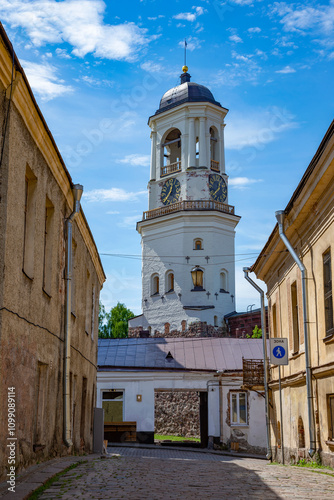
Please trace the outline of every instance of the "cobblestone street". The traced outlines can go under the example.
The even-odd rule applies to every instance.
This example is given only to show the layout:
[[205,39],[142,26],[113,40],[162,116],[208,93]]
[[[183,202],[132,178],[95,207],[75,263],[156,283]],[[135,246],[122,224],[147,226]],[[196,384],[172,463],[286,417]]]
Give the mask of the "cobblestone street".
[[332,473],[327,474],[325,469],[318,471],[297,467],[274,465],[269,465],[266,461],[258,459],[225,456],[216,454],[179,450],[112,447],[108,449],[110,456],[105,459],[97,459],[81,465],[65,474],[39,497],[44,500],[81,498],[79,499],[147,500],[174,499],[190,500],[215,499],[219,500],[256,499],[316,499],[327,500],[334,498],[334,478]]

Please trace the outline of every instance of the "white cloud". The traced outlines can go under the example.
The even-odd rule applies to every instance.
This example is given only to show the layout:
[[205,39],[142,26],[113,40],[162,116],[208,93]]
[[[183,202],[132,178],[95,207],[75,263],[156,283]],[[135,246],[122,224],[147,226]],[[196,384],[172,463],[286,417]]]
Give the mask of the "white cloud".
[[245,177],[236,177],[234,178],[230,178],[228,182],[229,186],[232,186],[237,189],[244,189],[248,188],[251,184],[262,182],[262,179],[252,179]]
[[143,195],[147,195],[147,191],[132,192],[128,192],[120,188],[111,188],[109,189],[97,189],[83,193],[85,200],[91,202],[103,202],[107,201],[116,202],[120,202],[137,201],[139,196]]
[[194,12],[190,12],[180,13],[172,17],[175,19],[190,21],[190,22],[194,22],[199,16],[204,14],[205,10],[201,7],[197,6],[198,7],[195,6],[191,8],[195,11]]
[[117,215],[121,213],[118,211],[107,211],[106,214],[111,215]]
[[[192,51],[196,49],[201,48],[201,40],[200,40],[196,37],[189,37],[187,40],[187,50]],[[177,44],[181,47],[184,47],[184,39],[183,41],[181,41]]]
[[290,66],[286,65],[288,66],[286,66],[282,69],[281,70],[277,70],[276,73],[286,74],[295,73],[296,71],[295,69],[290,67]]
[[65,94],[67,94],[73,91],[73,87],[64,84],[63,80],[60,80],[56,75],[58,69],[47,63],[40,64],[28,61],[21,60],[22,65],[27,76],[30,84],[34,92],[40,96],[43,101],[47,101]]
[[253,5],[255,1],[258,1],[256,0],[230,0],[231,3],[235,3],[235,4],[243,6],[246,5]]
[[150,157],[149,155],[131,154],[130,155],[126,155],[125,158],[117,160],[118,163],[122,163],[131,165],[132,166],[149,166],[150,164]]
[[243,41],[238,35],[234,34],[229,37],[229,40],[235,43],[243,43]]
[[108,25],[103,23],[103,15],[106,5],[102,0],[64,0],[60,2],[53,0],[32,0],[28,2],[24,0],[0,0],[0,4],[2,19],[7,22],[13,27],[21,27],[25,30],[34,46],[39,47],[49,43],[61,44],[65,42],[70,44],[73,48],[72,52],[75,56],[83,57],[90,52],[96,57],[119,60],[134,60],[139,50],[156,37],[147,37],[147,30],[139,27],[133,23],[126,23],[115,25]]
[[66,49],[57,48],[56,51],[55,50],[57,56],[64,59],[71,59],[71,56],[67,53]]
[[262,30],[258,27],[252,27],[248,29],[248,32],[251,33],[260,33],[261,31]]
[[142,220],[142,214],[138,214],[138,215],[124,217],[122,221],[117,224],[117,226],[122,227],[134,229],[138,221]]
[[334,28],[334,2],[331,0],[329,5],[319,5],[316,7],[307,6],[299,4],[288,4],[284,2],[275,2],[273,6],[272,13],[277,14],[282,18],[280,22],[284,25],[284,30],[290,32],[295,32],[304,33],[309,30],[314,29],[328,33],[332,33]]
[[269,143],[277,139],[280,134],[287,130],[298,127],[298,124],[294,120],[294,116],[289,113],[286,109],[279,108],[274,106],[264,110],[253,109],[250,113],[234,113],[230,118],[226,131],[226,149],[239,150],[250,147],[254,148],[254,154],[256,154],[256,150],[261,150]]

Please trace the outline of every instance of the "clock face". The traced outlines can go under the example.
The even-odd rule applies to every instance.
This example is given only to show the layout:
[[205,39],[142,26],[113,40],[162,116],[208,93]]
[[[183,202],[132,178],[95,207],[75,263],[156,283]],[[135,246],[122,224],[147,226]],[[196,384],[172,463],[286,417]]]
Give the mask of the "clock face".
[[226,184],[224,180],[220,175],[216,174],[211,174],[209,177],[209,188],[210,194],[213,200],[219,202],[224,203],[227,197],[227,188]]
[[164,184],[161,191],[161,200],[164,205],[169,205],[178,201],[180,194],[181,190],[181,186],[179,181],[178,180],[174,178],[169,178]]

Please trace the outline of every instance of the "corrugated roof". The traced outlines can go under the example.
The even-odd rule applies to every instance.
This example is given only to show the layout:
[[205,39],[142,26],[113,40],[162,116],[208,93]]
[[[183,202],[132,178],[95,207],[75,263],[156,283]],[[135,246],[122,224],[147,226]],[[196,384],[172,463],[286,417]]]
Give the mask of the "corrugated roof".
[[[155,369],[202,370],[213,371],[222,370],[235,371],[242,370],[242,358],[251,359],[263,359],[262,339],[206,338],[131,338],[129,339],[99,339],[98,346],[98,367],[99,371],[109,368],[130,368]],[[174,358],[169,361],[165,358],[169,351]]]

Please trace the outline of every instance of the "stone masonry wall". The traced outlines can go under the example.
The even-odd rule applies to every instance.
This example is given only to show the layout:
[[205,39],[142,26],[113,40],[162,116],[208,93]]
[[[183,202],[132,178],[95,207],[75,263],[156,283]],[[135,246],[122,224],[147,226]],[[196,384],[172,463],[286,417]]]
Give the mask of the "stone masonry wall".
[[168,435],[179,435],[185,437],[200,437],[199,404],[200,399],[198,393],[191,391],[183,392],[165,391],[155,393],[155,432],[159,434]]
[[[189,328],[183,331],[175,330],[168,331],[168,328],[164,333],[156,330],[152,336],[156,338],[169,338],[173,337],[175,338],[188,337],[186,338],[195,337],[227,337],[229,336],[227,332],[226,327],[216,327],[209,325],[205,322],[197,322],[189,326]],[[137,327],[135,328],[129,328],[128,335],[129,338],[150,337],[149,332],[141,327]]]

